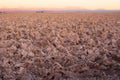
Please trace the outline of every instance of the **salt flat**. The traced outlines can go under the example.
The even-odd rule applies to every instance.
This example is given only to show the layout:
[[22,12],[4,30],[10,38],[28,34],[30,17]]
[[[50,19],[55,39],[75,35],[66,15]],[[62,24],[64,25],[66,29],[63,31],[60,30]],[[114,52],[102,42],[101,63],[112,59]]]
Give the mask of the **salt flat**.
[[64,13],[60,12],[42,12],[44,13],[36,12],[3,12],[5,13],[0,13],[0,80],[120,80],[120,23],[119,25],[120,17],[120,13],[106,13],[76,12],[66,13],[65,11]]

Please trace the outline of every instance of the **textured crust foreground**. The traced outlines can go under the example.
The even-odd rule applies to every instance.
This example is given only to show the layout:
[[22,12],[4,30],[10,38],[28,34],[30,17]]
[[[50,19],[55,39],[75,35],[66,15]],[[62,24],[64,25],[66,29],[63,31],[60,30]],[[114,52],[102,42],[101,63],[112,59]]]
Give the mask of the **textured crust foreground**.
[[120,80],[120,13],[46,13],[33,12],[29,13],[19,13],[15,12],[17,13],[0,13],[0,80]]

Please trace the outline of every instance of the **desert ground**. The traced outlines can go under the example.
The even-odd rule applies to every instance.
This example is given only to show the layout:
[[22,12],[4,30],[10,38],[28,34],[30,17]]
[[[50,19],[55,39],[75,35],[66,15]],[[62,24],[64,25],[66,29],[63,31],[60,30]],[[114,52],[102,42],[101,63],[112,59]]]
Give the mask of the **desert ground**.
[[112,13],[103,12],[105,13],[85,12],[68,12],[70,13],[62,12],[42,12],[44,13],[38,12],[1,12],[0,15],[0,80],[120,80],[120,13]]

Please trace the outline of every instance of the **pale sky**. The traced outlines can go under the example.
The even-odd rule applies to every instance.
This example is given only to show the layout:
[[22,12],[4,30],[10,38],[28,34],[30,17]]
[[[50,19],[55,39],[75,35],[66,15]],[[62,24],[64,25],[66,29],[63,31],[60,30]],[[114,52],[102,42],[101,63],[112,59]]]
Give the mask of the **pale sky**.
[[120,9],[120,0],[0,0],[0,8],[7,8],[11,9],[15,8],[24,9],[39,9],[43,8],[44,9],[107,9],[111,10],[116,9]]

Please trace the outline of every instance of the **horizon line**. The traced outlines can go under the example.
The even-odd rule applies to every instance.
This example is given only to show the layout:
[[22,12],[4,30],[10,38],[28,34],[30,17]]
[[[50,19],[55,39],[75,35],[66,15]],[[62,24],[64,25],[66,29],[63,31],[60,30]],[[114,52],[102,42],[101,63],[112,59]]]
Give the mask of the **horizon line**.
[[120,12],[120,10],[103,10],[105,9],[101,10],[103,9],[98,10],[100,9],[90,10],[73,10],[75,9],[71,10],[68,9],[64,10],[29,10],[31,9],[23,10],[1,10],[0,8],[0,12]]
[[56,11],[60,12],[58,11],[69,12],[78,12],[82,11],[89,12],[95,12],[93,11],[98,12],[120,12],[120,9],[83,9],[85,8],[78,9],[70,8],[72,9],[62,8],[30,8],[32,9],[28,8],[0,8],[0,11],[7,12],[13,12],[20,11],[25,12],[30,11],[34,12],[32,11],[46,11],[44,12],[49,11],[47,12],[51,11],[52,12]]

